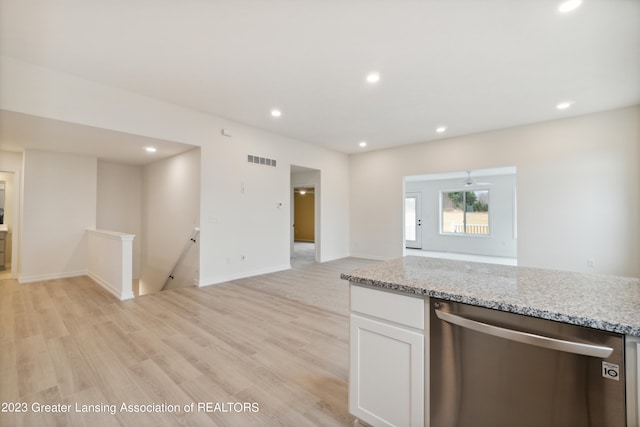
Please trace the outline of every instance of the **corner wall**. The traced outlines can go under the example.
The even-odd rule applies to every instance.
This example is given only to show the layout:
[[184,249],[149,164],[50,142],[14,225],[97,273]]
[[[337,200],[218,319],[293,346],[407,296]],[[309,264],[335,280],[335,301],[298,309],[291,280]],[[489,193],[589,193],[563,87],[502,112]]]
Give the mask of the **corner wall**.
[[[320,170],[320,198],[315,198],[320,207],[320,261],[326,261],[348,256],[348,216],[349,208],[348,185],[349,180],[347,155],[320,148],[316,146],[238,124],[228,123],[225,127],[234,135],[231,139],[218,134],[202,146],[201,260],[201,275],[200,282],[202,286],[290,268],[291,210],[291,164]],[[276,160],[277,167],[254,164],[247,161],[248,154]]]
[[24,154],[24,182],[21,251],[21,267],[20,282],[22,283],[87,274],[87,239],[86,230],[95,228],[96,218],[97,158],[28,150]]
[[97,182],[97,210],[96,227],[99,229],[135,235],[132,246],[133,255],[132,266],[133,279],[139,279],[140,273],[142,230],[142,197],[143,167],[135,166],[98,160],[97,171],[98,175]]
[[[143,171],[141,251],[142,249],[141,270],[139,287],[141,295],[160,290],[187,243],[194,227],[199,226],[200,198],[200,167],[201,161],[200,148],[194,149],[150,164],[144,167]],[[199,254],[197,246],[192,246],[182,264],[179,275],[175,276],[173,283],[181,282],[179,286],[194,286],[199,280]]]
[[639,277],[640,273],[640,196],[640,106],[602,113],[436,141],[351,156],[351,256],[387,259],[402,256],[402,230],[403,176],[508,166],[517,166],[518,265]]

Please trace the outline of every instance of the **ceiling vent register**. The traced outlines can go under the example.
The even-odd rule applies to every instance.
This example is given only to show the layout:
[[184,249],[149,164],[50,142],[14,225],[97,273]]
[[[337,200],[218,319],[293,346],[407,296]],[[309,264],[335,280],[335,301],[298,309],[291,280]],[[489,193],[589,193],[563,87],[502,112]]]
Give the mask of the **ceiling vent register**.
[[253,155],[248,155],[247,160],[249,163],[253,163],[268,166],[276,167],[277,163],[275,159],[270,159]]

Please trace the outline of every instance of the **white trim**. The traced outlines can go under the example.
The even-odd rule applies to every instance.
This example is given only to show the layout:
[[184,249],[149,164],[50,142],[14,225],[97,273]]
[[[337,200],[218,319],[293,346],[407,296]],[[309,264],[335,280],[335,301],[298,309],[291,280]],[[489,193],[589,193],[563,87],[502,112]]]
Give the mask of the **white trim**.
[[[640,340],[636,344],[636,364],[635,368],[636,374],[636,398],[635,419],[628,420],[628,425],[632,427],[635,420],[635,427],[640,427]],[[633,406],[630,402],[628,406]]]
[[323,263],[346,258],[350,257],[350,255],[346,254],[344,255],[334,255],[327,257],[321,258],[319,262]]
[[285,264],[283,265],[256,270],[245,272],[241,272],[223,276],[205,279],[201,279],[198,284],[199,287],[203,287],[207,286],[220,284],[235,280],[266,274],[292,269],[290,264]]
[[20,284],[23,284],[36,282],[52,280],[68,278],[73,277],[84,276],[88,275],[88,270],[82,270],[80,271],[71,272],[63,273],[56,273],[40,275],[28,276],[20,276],[18,280]]
[[122,301],[135,298],[132,292],[127,292],[123,291],[121,295],[114,287],[112,287],[109,283],[98,276],[94,273],[90,272],[89,271],[88,276],[98,284],[112,294],[117,298]]
[[[430,181],[437,180],[464,179],[468,178],[467,171],[456,171],[452,172],[436,173],[431,174],[411,175],[405,176],[405,182],[411,182]],[[482,169],[472,170],[468,171],[473,175],[474,178],[488,176],[515,175],[517,170],[515,166],[509,166],[507,167],[499,167]]]
[[[480,186],[472,189],[456,187],[459,189],[445,190],[439,190],[439,235],[443,236],[476,237],[491,238],[493,232],[491,206],[491,192],[489,187]],[[448,193],[463,193],[463,206],[466,206],[466,192],[475,192],[477,191],[486,191],[488,199],[489,199],[487,203],[488,209],[487,213],[488,217],[488,222],[487,226],[488,230],[487,234],[474,233],[460,232],[462,233],[452,232],[447,232],[443,231],[444,209],[443,194]],[[466,228],[466,217],[467,211],[463,209],[464,224]]]
[[361,253],[353,253],[348,257],[365,259],[377,261],[386,261],[399,257],[387,257],[376,255],[367,254]]
[[453,252],[447,252],[429,251],[409,249],[405,249],[404,256],[419,256],[424,257],[445,259],[467,261],[506,265],[517,266],[517,258],[483,255],[469,254]]
[[135,234],[130,234],[112,231],[107,230],[93,229],[86,229],[86,231],[92,234],[105,238],[124,241],[133,241],[135,237]]
[[640,427],[640,337],[627,335],[625,338],[625,361],[626,381],[627,427]]

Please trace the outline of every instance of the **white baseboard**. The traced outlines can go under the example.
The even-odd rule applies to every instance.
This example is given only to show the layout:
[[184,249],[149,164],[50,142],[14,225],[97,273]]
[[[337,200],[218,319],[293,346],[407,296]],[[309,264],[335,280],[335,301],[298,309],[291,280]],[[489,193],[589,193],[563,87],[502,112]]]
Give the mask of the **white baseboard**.
[[325,257],[321,257],[320,262],[328,262],[337,260],[347,258],[351,255],[348,254],[343,254],[345,255],[333,255]]
[[88,272],[88,276],[105,289],[122,301],[123,300],[133,299],[134,297],[133,293],[131,292],[119,291],[112,285],[98,276],[94,273]]
[[351,253],[350,257],[354,258],[358,258],[371,260],[380,261],[387,261],[392,259],[401,257],[401,255],[397,257],[385,257],[377,255],[366,254],[362,253]]
[[227,282],[244,278],[250,277],[282,271],[291,269],[291,264],[285,264],[278,266],[272,267],[250,271],[237,273],[205,279],[200,279],[198,286],[201,287],[219,284]]
[[70,272],[60,273],[54,273],[50,274],[38,275],[26,276],[20,275],[18,279],[19,283],[22,284],[59,279],[89,275],[86,270]]

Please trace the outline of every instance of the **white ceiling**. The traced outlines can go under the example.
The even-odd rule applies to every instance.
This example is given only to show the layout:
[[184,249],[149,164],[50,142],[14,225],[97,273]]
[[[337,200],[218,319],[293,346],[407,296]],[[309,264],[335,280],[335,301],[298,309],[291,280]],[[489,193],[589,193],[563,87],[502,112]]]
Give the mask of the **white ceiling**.
[[[22,151],[26,149],[55,151],[95,157],[115,162],[136,165],[143,165],[196,148],[190,145],[93,127],[76,124],[19,113],[4,110],[0,110],[0,149],[8,151]],[[153,153],[145,152],[144,147],[154,147],[157,151]]]
[[[414,143],[640,104],[640,0],[585,0],[580,8],[568,14],[559,14],[556,0],[76,0],[0,0],[0,54],[213,114],[348,153]],[[382,80],[376,85],[367,84],[364,76],[373,70],[379,72]],[[575,101],[570,109],[558,112],[554,105],[563,100]],[[268,114],[271,108],[282,109],[282,117],[275,119]],[[444,124],[449,130],[439,135],[434,129]],[[364,139],[369,145],[362,150],[357,144]]]

